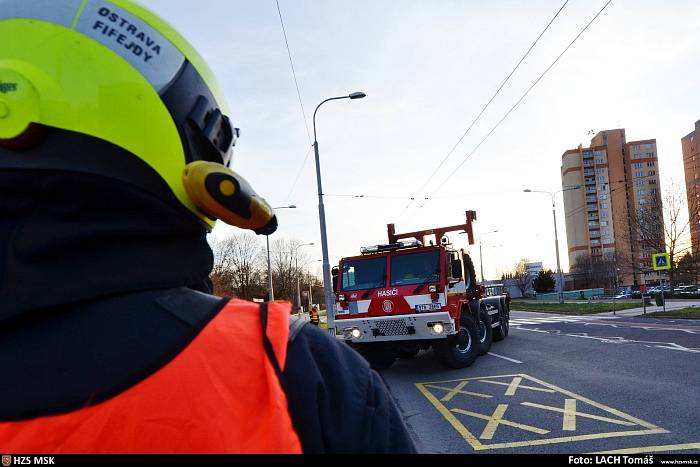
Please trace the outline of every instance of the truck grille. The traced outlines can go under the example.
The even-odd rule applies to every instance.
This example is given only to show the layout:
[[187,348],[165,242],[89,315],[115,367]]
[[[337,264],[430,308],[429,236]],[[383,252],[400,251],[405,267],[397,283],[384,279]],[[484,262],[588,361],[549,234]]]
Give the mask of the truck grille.
[[403,320],[383,320],[375,323],[377,328],[382,335],[389,336],[404,335],[408,335],[409,333],[407,326]]

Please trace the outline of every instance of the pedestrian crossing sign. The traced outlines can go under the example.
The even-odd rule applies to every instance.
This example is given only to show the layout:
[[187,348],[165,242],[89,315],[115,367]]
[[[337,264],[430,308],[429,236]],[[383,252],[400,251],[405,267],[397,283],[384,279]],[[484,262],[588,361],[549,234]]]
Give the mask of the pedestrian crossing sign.
[[653,263],[652,266],[655,271],[663,270],[667,270],[671,269],[670,258],[669,253],[658,253],[652,255],[652,259]]

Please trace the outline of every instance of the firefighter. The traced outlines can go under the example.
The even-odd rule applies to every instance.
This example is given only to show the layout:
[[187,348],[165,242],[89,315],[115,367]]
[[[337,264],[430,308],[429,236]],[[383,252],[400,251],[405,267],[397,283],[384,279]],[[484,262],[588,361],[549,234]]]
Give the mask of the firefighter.
[[209,295],[213,256],[205,237],[217,220],[262,234],[273,233],[277,224],[272,209],[241,176],[228,169],[239,132],[230,119],[222,94],[205,62],[176,31],[148,10],[128,0],[54,0],[50,3],[4,0],[0,9],[0,262],[0,366],[3,380],[0,402],[0,445],[5,453],[30,453],[375,452],[411,452],[415,449],[381,379],[352,350],[313,327],[289,319],[290,305],[279,301],[261,305]]
[[316,326],[319,326],[319,320],[320,322],[318,309],[316,305],[315,305],[311,307],[310,316],[310,323]]

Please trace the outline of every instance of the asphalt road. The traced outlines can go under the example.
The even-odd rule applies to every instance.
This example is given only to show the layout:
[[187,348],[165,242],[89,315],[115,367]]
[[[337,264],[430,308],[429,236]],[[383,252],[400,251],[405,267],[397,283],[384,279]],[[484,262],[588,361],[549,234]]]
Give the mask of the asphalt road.
[[444,369],[431,352],[423,352],[415,359],[401,360],[382,374],[403,414],[421,453],[589,453],[610,451],[700,453],[700,320],[676,320],[622,317],[575,317],[513,311],[511,315],[511,332],[504,341],[494,343],[490,355],[481,356],[470,368],[455,370]]

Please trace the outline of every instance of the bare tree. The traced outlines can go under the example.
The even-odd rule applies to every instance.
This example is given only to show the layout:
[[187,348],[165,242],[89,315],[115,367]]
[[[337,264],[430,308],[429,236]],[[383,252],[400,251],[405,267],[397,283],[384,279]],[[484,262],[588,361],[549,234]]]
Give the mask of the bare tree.
[[524,298],[531,287],[532,282],[533,278],[529,273],[526,268],[527,258],[522,258],[516,265],[514,269],[511,274],[512,279],[514,279],[516,285],[520,291]]
[[299,247],[300,243],[297,239],[287,239],[280,237],[274,240],[271,244],[270,250],[273,278],[273,285],[276,298],[291,300],[296,300],[297,276],[303,276],[304,264],[308,264],[308,255]]
[[668,271],[669,284],[672,291],[676,283],[676,268],[679,258],[692,249],[690,230],[700,221],[700,216],[695,200],[689,210],[685,195],[681,186],[672,181],[663,194],[663,198],[658,194],[652,195],[647,198],[646,203],[638,208],[632,217],[630,230],[633,242],[633,259],[627,262],[628,267],[636,268],[636,272],[651,272],[651,254],[665,251],[669,254],[671,267]]
[[607,253],[596,257],[586,253],[577,256],[570,268],[570,274],[574,279],[574,288],[597,288],[612,289],[618,287],[619,265],[618,259],[614,253]]
[[214,244],[215,264],[212,273],[212,280],[217,294],[234,296],[245,299],[249,299],[265,296],[266,288],[262,266],[259,260],[262,248],[258,238],[252,233],[244,232],[223,239]]
[[211,244],[214,255],[214,265],[210,276],[213,286],[213,294],[221,296],[235,296],[233,285],[233,273],[231,263],[232,249],[231,244],[222,239]]

